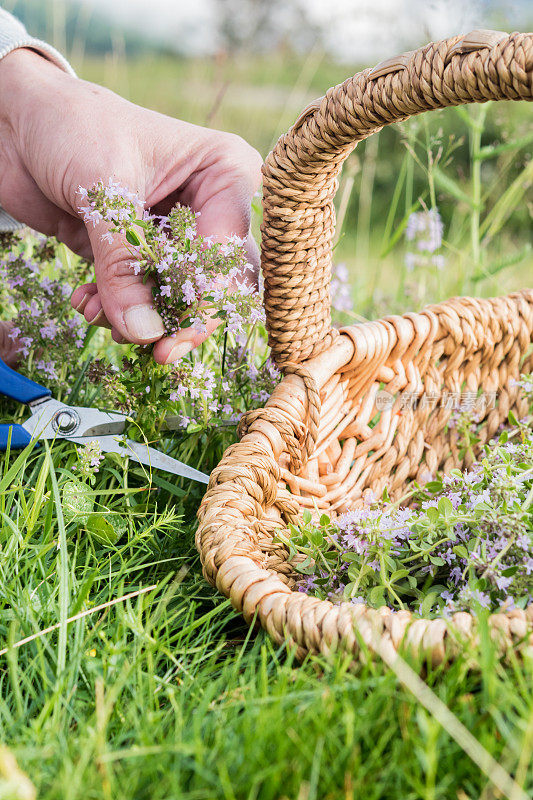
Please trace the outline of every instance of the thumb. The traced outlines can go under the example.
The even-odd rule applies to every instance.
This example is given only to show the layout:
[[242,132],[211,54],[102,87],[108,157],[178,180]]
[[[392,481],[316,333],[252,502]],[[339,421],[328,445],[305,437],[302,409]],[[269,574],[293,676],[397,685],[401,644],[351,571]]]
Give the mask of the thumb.
[[90,222],[86,225],[93,253],[97,291],[88,298],[83,310],[85,318],[90,324],[103,325],[107,323],[113,330],[114,338],[118,339],[122,338],[136,344],[146,344],[154,342],[164,336],[165,330],[162,319],[153,306],[152,293],[152,286],[150,282],[143,283],[142,273],[135,274],[134,264],[124,236],[110,233],[106,224],[101,222],[94,225]]

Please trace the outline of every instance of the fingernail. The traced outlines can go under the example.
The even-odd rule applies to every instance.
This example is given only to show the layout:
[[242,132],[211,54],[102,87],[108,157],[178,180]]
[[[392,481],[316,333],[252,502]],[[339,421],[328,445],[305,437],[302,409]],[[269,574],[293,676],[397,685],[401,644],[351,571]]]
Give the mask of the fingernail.
[[88,300],[90,296],[89,293],[84,293],[83,297],[77,305],[72,307],[78,312],[83,313],[83,311]]
[[153,340],[161,337],[165,332],[162,320],[158,313],[151,306],[146,304],[129,307],[124,314],[124,321],[129,335],[132,340]]
[[175,362],[182,358],[189,352],[193,349],[194,346],[192,342],[188,341],[183,341],[176,344],[173,348],[170,353],[165,360],[165,364],[170,364]]
[[103,309],[100,309],[96,315],[90,320],[88,320],[88,324],[98,326],[104,324],[106,321],[105,313],[104,313]]

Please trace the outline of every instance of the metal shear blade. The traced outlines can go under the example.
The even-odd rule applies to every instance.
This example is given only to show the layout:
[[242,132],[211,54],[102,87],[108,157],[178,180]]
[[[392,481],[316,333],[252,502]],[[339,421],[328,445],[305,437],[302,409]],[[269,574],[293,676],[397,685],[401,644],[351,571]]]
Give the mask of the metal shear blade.
[[[115,436],[110,435],[95,437],[104,452],[116,453],[123,456],[128,456],[134,460],[150,468],[161,469],[204,484],[209,484],[209,476],[167,455],[148,445],[128,439],[121,439]],[[71,441],[81,444],[87,443],[87,439],[80,437],[66,437]]]
[[103,452],[110,452],[129,457],[142,464],[151,468],[157,468],[208,485],[209,476],[145,444],[118,437],[124,431],[128,417],[118,412],[102,411],[92,408],[68,406],[52,398],[48,398],[29,405],[33,413],[23,424],[24,429],[34,438],[56,439],[66,439],[85,446],[89,441],[97,441]]

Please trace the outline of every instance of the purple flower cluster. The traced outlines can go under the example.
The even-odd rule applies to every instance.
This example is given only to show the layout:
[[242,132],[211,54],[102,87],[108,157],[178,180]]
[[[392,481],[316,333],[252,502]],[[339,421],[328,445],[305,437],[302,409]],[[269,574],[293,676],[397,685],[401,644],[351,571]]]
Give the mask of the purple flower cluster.
[[443,223],[438,210],[435,208],[412,213],[408,219],[405,231],[406,240],[414,245],[414,250],[407,252],[405,258],[406,269],[411,272],[418,268],[423,268],[431,266],[442,269],[445,263],[444,256],[436,252],[442,247],[443,231]]
[[348,313],[353,311],[353,302],[352,291],[349,272],[345,263],[340,263],[333,268],[330,285],[330,296],[332,312]]
[[99,469],[104,457],[99,443],[95,440],[89,442],[83,446],[77,448],[78,456],[78,463],[75,468],[81,477],[90,483]]
[[[264,403],[269,397],[281,375],[271,360],[263,355],[261,363],[257,364],[258,346],[253,349],[241,344],[227,347],[227,351],[211,346],[208,360],[183,359],[173,365],[155,365],[148,348],[136,348],[136,359],[123,358],[119,368],[103,360],[95,360],[88,370],[88,378],[98,389],[105,404],[135,416],[136,425],[149,439],[156,438],[160,432],[170,425],[171,429],[186,429],[189,433],[221,424],[236,423],[244,411]],[[253,326],[250,332],[262,345],[260,352],[266,352],[266,341]]]
[[122,235],[132,256],[131,267],[136,274],[142,274],[153,281],[154,306],[162,317],[167,333],[172,336],[178,331],[191,326],[204,333],[207,321],[211,316],[222,320],[226,329],[235,334],[243,332],[246,324],[261,320],[263,315],[260,297],[254,285],[254,270],[247,260],[244,240],[235,235],[228,237],[225,243],[214,242],[213,238],[200,235],[197,230],[197,214],[187,207],[178,205],[166,216],[154,216],[142,211],[143,201],[130,191],[111,180],[107,185],[100,181],[90,190],[80,187],[79,192],[83,202],[80,209],[87,224],[105,224],[104,239],[112,242],[117,234]]
[[67,281],[72,279],[57,256],[55,241],[41,237],[36,239],[30,252],[25,240],[11,237],[0,248],[0,280],[4,293],[3,299],[6,305],[13,308],[12,327],[10,335],[22,357],[21,368],[29,376],[58,390],[65,388],[66,372],[73,360],[77,360],[79,352],[84,344],[87,328],[82,319],[71,311],[68,299],[72,290]]
[[228,349],[226,356],[225,379],[233,388],[235,395],[240,398],[239,406],[243,411],[249,408],[264,405],[271,395],[275,387],[282,377],[280,372],[270,357],[263,358],[261,363],[257,363],[257,352],[264,354],[267,350],[266,340],[256,335],[253,347],[248,340],[242,340],[233,347]]
[[199,426],[203,427],[213,418],[235,420],[238,416],[231,401],[233,400],[230,383],[223,377],[218,376],[213,368],[207,364],[200,361],[193,362],[183,361],[174,367],[169,377],[172,388],[170,395],[170,401],[178,404],[179,412],[177,416],[180,427],[187,428],[191,426]]
[[[457,470],[432,482],[416,493],[409,508],[379,502],[348,512],[332,522],[324,516],[317,525],[294,532],[295,550],[307,554],[299,589],[335,600],[364,601],[375,606],[386,603],[395,608],[409,607],[423,614],[440,613],[447,615],[456,611],[478,607],[490,609],[524,607],[533,601],[533,431],[523,422],[519,428],[503,432],[498,440],[487,445],[484,459],[464,474]],[[530,378],[523,377],[521,384],[533,388]]]

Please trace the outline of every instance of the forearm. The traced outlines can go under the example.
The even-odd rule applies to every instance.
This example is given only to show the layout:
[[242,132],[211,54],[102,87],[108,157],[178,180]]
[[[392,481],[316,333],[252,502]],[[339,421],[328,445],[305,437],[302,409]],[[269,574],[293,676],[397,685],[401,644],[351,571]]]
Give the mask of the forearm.
[[[13,135],[12,114],[16,113],[24,92],[24,70],[37,60],[46,69],[60,69],[74,77],[74,72],[66,60],[56,50],[46,43],[32,37],[28,33],[22,23],[0,7],[0,160],[11,152],[10,139]],[[13,230],[23,226],[5,212],[0,205],[0,233]],[[43,57],[51,64],[43,64]],[[32,71],[28,69],[27,79]]]

